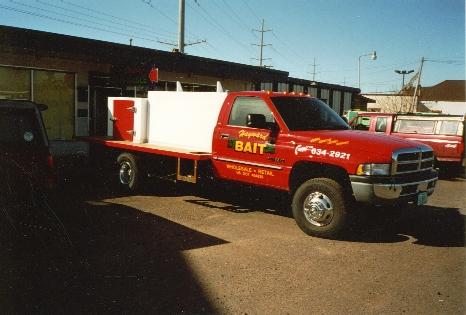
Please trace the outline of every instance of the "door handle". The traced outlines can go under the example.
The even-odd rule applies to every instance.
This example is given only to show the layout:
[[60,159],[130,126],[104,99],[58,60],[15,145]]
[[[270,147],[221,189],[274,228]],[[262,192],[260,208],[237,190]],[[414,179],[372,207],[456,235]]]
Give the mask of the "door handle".
[[223,139],[228,139],[229,138],[229,134],[224,134],[224,133],[220,135],[220,138]]

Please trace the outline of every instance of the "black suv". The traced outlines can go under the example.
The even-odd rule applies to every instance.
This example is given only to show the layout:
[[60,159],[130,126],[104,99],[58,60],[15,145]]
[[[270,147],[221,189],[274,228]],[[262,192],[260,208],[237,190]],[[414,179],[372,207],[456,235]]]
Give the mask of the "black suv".
[[49,144],[46,132],[40,111],[47,109],[47,106],[38,104],[28,101],[0,100],[0,206],[13,202],[33,202],[37,192],[41,192],[45,189],[51,188],[54,179],[53,172],[53,160],[49,148]]

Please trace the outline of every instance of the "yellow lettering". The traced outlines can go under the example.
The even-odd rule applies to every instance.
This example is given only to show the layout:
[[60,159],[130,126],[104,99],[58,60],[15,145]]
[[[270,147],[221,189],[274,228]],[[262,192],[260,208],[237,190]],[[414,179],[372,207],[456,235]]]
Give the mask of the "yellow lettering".
[[236,141],[235,144],[235,151],[243,151],[243,142],[241,141]]
[[246,142],[243,149],[243,152],[253,153],[252,151],[251,144],[250,142]]
[[264,153],[264,149],[266,146],[266,144],[259,144],[258,142],[257,146],[259,147],[259,154],[263,154]]
[[265,149],[267,145],[263,143],[259,143],[246,141],[241,141],[237,140],[236,142],[235,140],[234,150],[240,152],[250,153],[259,154],[264,154]]

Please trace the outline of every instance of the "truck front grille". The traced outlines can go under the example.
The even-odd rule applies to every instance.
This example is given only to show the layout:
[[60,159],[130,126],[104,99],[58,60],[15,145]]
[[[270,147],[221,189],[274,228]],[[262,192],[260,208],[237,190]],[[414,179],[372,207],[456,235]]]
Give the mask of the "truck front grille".
[[392,156],[392,175],[418,172],[431,169],[433,168],[435,156],[432,150],[424,148],[411,148],[409,149],[402,149],[394,152]]

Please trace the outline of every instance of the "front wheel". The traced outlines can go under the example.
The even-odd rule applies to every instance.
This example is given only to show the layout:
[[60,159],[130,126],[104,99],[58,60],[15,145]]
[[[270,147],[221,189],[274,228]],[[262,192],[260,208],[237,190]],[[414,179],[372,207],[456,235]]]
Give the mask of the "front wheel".
[[334,180],[327,178],[314,178],[305,182],[298,188],[293,197],[292,206],[293,216],[298,226],[308,235],[326,238],[334,238],[341,232],[345,224],[347,216],[347,203],[344,190],[342,186]]

